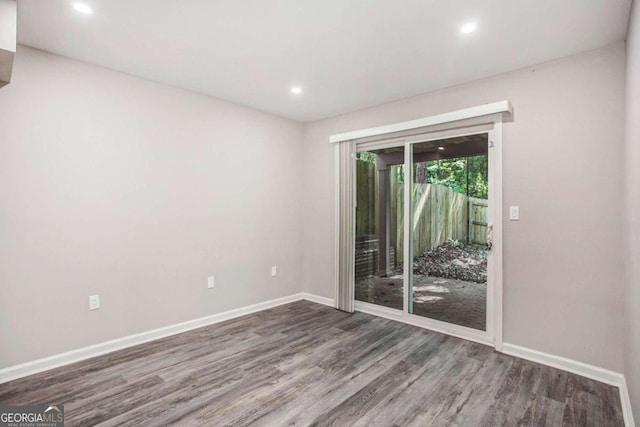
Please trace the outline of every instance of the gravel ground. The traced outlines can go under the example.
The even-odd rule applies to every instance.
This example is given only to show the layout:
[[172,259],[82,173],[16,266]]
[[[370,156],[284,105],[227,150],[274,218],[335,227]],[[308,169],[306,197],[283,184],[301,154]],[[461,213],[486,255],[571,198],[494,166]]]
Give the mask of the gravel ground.
[[414,274],[425,275],[469,281],[479,283],[486,283],[487,279],[487,258],[484,246],[472,245],[468,245],[458,242],[450,241],[430,251],[426,252],[422,255],[414,260]]

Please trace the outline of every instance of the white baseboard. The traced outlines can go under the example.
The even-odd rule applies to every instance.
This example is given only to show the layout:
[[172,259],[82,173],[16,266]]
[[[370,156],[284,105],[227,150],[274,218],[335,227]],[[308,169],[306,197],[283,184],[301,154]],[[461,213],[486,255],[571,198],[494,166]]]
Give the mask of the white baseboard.
[[631,402],[625,378],[623,378],[623,383],[620,388],[620,396],[622,407],[625,424],[625,426],[630,427],[635,427],[636,425],[634,421]]
[[625,425],[629,427],[634,427],[633,414],[632,415],[631,404],[624,374],[613,371],[563,357],[550,354],[508,343],[503,343],[503,353],[559,369],[572,373],[619,388],[621,402]]
[[144,343],[199,328],[239,317],[281,305],[304,299],[319,303],[334,306],[331,299],[305,293],[295,294],[243,307],[212,315],[136,334],[131,335],[78,349],[40,359],[9,367],[0,369],[0,384],[62,366]]
[[332,307],[336,308],[335,307],[335,300],[331,298],[324,297],[309,293],[305,292],[303,292],[302,294],[301,292],[302,299],[303,299],[320,304]]
[[508,343],[503,343],[503,353],[542,364],[569,372],[610,385],[620,387],[624,379],[623,374],[577,361],[563,357],[550,354]]

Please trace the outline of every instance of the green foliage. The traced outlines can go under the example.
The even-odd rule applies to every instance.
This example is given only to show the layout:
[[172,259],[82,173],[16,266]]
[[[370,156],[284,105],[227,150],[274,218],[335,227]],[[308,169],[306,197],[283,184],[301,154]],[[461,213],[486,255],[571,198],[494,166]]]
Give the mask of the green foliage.
[[364,161],[370,163],[375,164],[376,162],[376,154],[372,152],[359,152],[357,153],[356,154],[356,159]]
[[405,179],[405,170],[404,165],[399,165],[395,167],[395,170],[397,174],[397,181],[403,183]]
[[[416,182],[424,182],[444,185],[451,188],[455,191],[473,197],[484,199],[488,199],[488,160],[486,155],[461,158],[447,159],[430,161],[414,165],[414,177],[416,177]],[[376,154],[372,152],[356,152],[356,160],[372,164],[376,164]],[[397,182],[404,182],[405,178],[405,172],[404,165],[392,166],[392,171],[396,173]],[[416,172],[419,167],[422,173],[418,174]]]
[[455,191],[474,197],[484,199],[488,199],[488,163],[486,155],[463,158],[437,160],[426,162],[427,175],[426,177],[427,183],[441,184],[451,188]]

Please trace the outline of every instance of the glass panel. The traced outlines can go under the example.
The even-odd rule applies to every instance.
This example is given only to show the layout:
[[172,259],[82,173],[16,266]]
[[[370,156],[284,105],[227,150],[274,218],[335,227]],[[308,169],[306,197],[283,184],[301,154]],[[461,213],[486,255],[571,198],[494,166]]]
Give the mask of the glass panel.
[[409,313],[480,330],[486,330],[487,274],[486,236],[488,200],[488,169],[487,134],[474,135],[420,143],[412,145],[412,226],[410,230],[412,240],[413,270],[410,280]]
[[355,296],[356,300],[403,310],[403,271],[402,256],[404,207],[403,202],[404,174],[404,146],[357,153],[356,158],[356,229],[355,252]]

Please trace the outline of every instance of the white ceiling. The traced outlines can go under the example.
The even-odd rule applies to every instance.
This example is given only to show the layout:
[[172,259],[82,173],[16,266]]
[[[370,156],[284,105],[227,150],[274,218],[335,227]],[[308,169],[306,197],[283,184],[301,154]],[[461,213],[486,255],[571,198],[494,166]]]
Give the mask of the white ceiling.
[[[80,0],[93,8],[94,14],[84,16],[73,9],[73,0],[18,0],[18,39],[20,43],[149,79],[189,89],[301,121],[311,121],[415,95],[603,46],[625,38],[631,0]],[[460,34],[459,27],[469,21],[476,21],[479,29],[471,34]],[[294,84],[303,87],[302,95],[294,95],[289,90]]]

